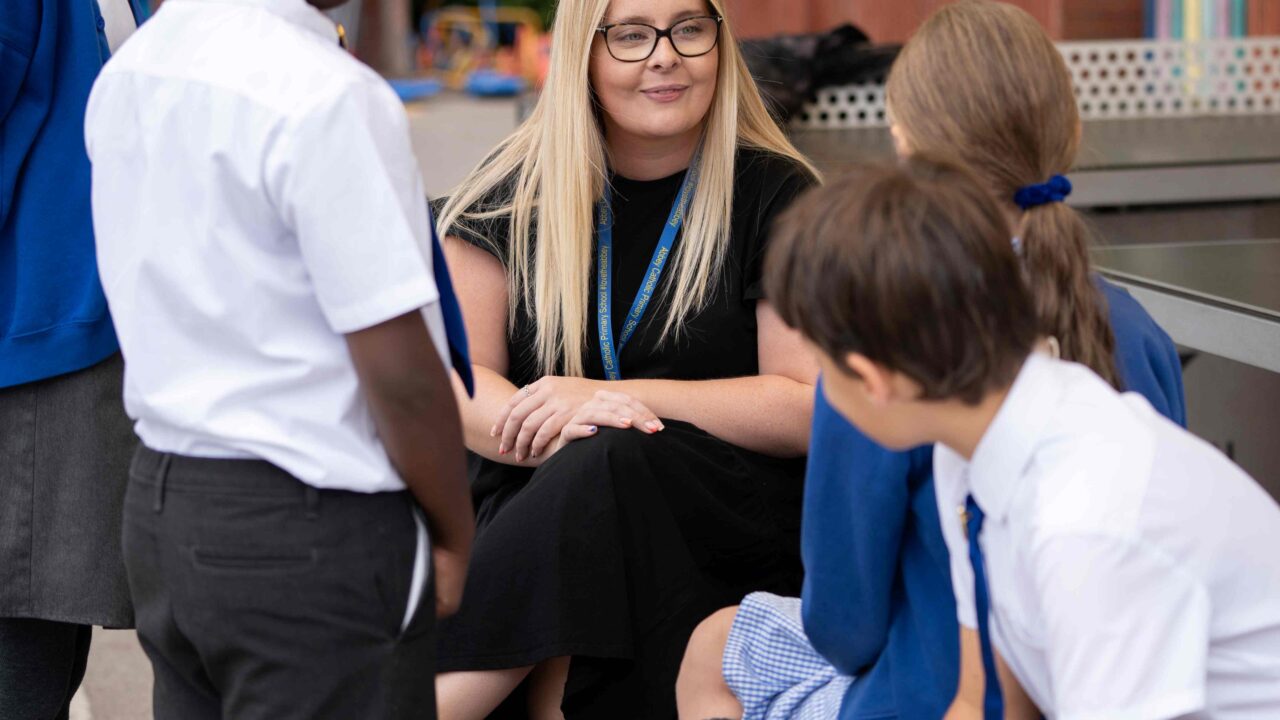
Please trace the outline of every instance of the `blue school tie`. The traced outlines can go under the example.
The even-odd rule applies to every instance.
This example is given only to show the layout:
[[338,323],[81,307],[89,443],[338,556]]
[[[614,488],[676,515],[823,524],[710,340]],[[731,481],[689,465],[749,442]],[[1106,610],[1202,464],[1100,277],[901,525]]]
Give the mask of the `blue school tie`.
[[462,381],[470,397],[474,397],[474,381],[469,353],[468,343],[459,303],[455,294],[442,247],[433,225],[431,231],[433,268],[436,284],[440,298],[439,303],[443,317],[452,365]]
[[985,678],[984,701],[984,720],[1000,720],[1004,717],[1002,697],[989,627],[989,591],[979,537],[984,519],[984,514],[970,494],[966,499],[963,517],[967,529],[969,555],[974,577],[975,605]]

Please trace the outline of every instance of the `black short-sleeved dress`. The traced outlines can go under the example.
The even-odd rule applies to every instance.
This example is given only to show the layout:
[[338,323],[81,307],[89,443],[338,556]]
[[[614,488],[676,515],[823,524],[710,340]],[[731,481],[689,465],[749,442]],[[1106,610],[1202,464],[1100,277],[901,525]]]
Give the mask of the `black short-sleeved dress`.
[[[567,718],[674,718],[674,682],[690,632],[707,615],[757,589],[797,595],[801,578],[798,541],[804,460],[771,458],[724,442],[690,424],[663,420],[667,430],[655,435],[603,428],[597,436],[570,444],[533,472],[472,456],[470,470],[477,515],[477,534],[461,612],[441,625],[438,664],[441,671],[498,669],[530,665],[556,656],[573,656],[563,707]],[[688,322],[680,339],[657,343],[668,301],[661,289],[619,360],[623,379],[706,380],[758,375],[756,304],[762,298],[761,267],[771,220],[814,180],[790,159],[747,148],[738,152],[731,239],[723,275],[708,306]],[[684,173],[645,183],[614,177],[615,336],[641,282],[683,178]],[[519,387],[537,380],[532,322],[521,308],[508,342],[511,381]],[[506,258],[506,219],[451,228],[450,233]],[[592,301],[586,370],[588,378],[604,379]],[[517,696],[496,715],[519,718],[524,711]]]

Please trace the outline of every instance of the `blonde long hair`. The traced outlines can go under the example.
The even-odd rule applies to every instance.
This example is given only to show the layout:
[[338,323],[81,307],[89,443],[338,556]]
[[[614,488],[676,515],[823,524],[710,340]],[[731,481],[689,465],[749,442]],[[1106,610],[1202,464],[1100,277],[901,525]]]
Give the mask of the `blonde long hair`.
[[[1062,56],[1043,29],[1028,13],[1012,5],[986,0],[967,0],[942,7],[927,20],[906,45],[891,70],[886,97],[892,115],[913,151],[952,154],[975,171],[1008,208],[1019,188],[1047,181],[1053,175],[1066,174],[1075,162],[1080,140],[1080,119],[1070,73]],[[1015,232],[1022,242],[1024,260],[1041,332],[1059,339],[1063,357],[1087,365],[1110,383],[1119,387],[1119,376],[1113,356],[1115,344],[1105,298],[1092,280],[1089,252],[1090,231],[1078,211],[1057,201],[1021,212]]]
[[[566,376],[583,376],[590,304],[589,280],[593,255],[593,209],[607,181],[607,153],[590,86],[589,67],[592,45],[610,0],[561,0],[557,9],[549,77],[531,116],[467,177],[445,205],[437,223],[441,234],[447,234],[457,221],[507,218],[510,225],[506,260],[509,296],[508,325],[513,327],[521,298],[536,325],[535,354],[542,373],[554,373],[558,365]],[[720,0],[706,0],[717,15],[724,17],[718,46],[719,62],[716,91],[706,118],[700,182],[670,268],[670,309],[663,326],[662,341],[678,334],[684,320],[706,305],[721,271],[730,236],[736,149],[740,146],[760,148],[790,158],[817,175],[811,164],[794,148],[764,104],[742,56]],[[512,182],[509,199],[501,189]]]

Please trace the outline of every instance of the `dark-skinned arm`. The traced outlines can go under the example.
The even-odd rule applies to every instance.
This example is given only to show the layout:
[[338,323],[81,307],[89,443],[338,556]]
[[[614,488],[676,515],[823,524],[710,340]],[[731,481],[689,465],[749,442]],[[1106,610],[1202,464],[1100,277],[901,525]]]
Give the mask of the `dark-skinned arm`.
[[425,513],[431,532],[438,616],[453,614],[460,604],[474,531],[474,515],[466,478],[464,449],[458,409],[448,375],[419,311],[414,311],[344,337],[382,442],[393,465]]

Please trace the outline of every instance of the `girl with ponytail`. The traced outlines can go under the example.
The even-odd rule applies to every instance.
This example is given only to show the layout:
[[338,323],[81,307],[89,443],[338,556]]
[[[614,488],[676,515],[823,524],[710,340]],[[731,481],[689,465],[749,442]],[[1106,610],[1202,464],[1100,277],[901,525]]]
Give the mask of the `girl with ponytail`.
[[[816,399],[805,490],[802,548],[807,579],[800,600],[758,593],[704,621],[691,639],[677,692],[683,717],[810,718],[943,717],[954,699],[959,669],[959,633],[947,559],[934,496],[931,446],[901,453],[884,450],[846,422],[826,401],[820,388]],[[1089,232],[1081,215],[1063,202],[1072,190],[1067,176],[1080,146],[1081,125],[1070,74],[1056,47],[1032,16],[1011,5],[983,0],[968,0],[944,6],[924,23],[896,60],[887,87],[888,110],[898,153],[949,157],[967,166],[1004,209],[1012,242],[1021,256],[1041,335],[1062,357],[1085,365],[1118,389],[1139,392],[1163,415],[1186,424],[1180,365],[1173,342],[1130,295],[1092,273],[1088,254]]]
[[1115,360],[1115,338],[1108,317],[1108,297],[1116,292],[1091,275],[1088,228],[1078,212],[1063,202],[1072,188],[1064,176],[1074,163],[1080,142],[1080,120],[1071,77],[1060,53],[1036,21],[1012,6],[993,2],[979,2],[937,13],[904,49],[893,69],[887,91],[897,145],[908,152],[942,152],[953,156],[977,173],[1008,211],[1031,287],[1042,333],[1058,341],[1063,358],[1085,364],[1115,387],[1122,387]]

